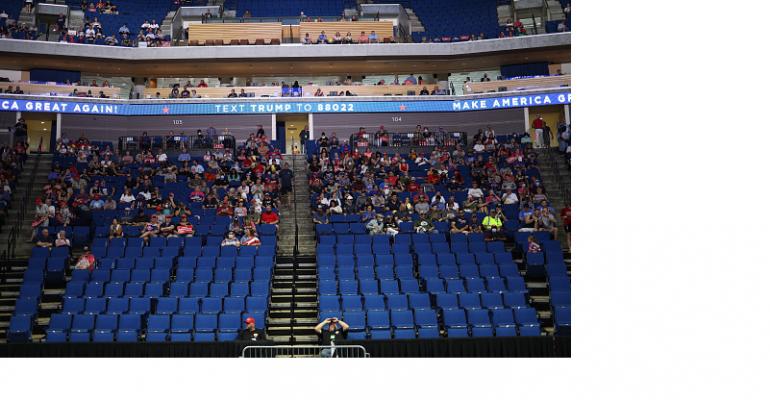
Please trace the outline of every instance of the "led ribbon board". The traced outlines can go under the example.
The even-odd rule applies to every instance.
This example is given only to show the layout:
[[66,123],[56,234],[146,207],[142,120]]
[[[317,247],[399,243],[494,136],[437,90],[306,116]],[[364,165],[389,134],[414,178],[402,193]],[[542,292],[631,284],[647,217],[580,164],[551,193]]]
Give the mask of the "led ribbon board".
[[392,113],[415,112],[457,112],[490,110],[565,104],[571,104],[571,93],[567,92],[469,99],[465,100],[416,100],[394,101],[326,101],[322,100],[302,101],[280,98],[247,102],[171,102],[151,104],[136,103],[129,100],[121,102],[117,101],[101,102],[97,99],[87,102],[73,102],[69,98],[38,100],[0,98],[0,111],[21,112],[52,112],[70,114],[112,115],[121,116],[178,115],[262,114],[285,113]]

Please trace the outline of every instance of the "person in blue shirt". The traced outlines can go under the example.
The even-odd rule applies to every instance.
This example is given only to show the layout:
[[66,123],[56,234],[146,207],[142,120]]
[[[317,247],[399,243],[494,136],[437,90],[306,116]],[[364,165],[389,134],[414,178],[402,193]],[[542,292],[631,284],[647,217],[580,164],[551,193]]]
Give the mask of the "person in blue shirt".
[[186,148],[178,155],[178,161],[182,162],[187,161],[191,161],[191,157],[189,153]]
[[318,44],[321,44],[326,43],[327,37],[325,34],[325,31],[321,31],[321,32],[318,38]]
[[373,29],[370,34],[368,38],[369,39],[369,43],[376,43],[378,42],[378,38],[376,33]]

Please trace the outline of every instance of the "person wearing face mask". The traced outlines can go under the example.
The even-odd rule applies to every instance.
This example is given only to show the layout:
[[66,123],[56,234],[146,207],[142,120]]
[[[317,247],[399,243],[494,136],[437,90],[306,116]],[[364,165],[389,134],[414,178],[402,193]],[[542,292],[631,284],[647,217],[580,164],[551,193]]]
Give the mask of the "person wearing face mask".
[[222,240],[221,245],[222,247],[227,246],[231,246],[240,247],[241,243],[236,237],[236,235],[234,232],[230,231],[224,239]]

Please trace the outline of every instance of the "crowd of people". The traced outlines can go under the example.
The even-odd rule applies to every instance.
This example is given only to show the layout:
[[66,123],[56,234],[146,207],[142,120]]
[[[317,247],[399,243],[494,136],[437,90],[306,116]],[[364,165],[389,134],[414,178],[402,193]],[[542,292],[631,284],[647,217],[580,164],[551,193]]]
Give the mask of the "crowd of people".
[[379,43],[384,40],[378,36],[376,32],[373,29],[368,35],[364,30],[355,38],[349,30],[344,36],[338,31],[333,35],[327,35],[325,31],[322,30],[316,38],[311,37],[309,32],[304,34],[306,35],[302,38],[302,44],[351,44],[355,43],[362,44]]
[[[537,155],[525,138],[528,134],[513,134],[510,141],[499,142],[494,130],[489,126],[478,131],[472,138],[473,146],[467,150],[462,145],[433,147],[432,152],[420,154],[414,150],[407,155],[389,155],[366,148],[350,147],[345,140],[319,140],[318,153],[310,155],[309,170],[309,186],[314,198],[311,204],[314,223],[327,224],[333,215],[358,215],[370,233],[397,235],[401,222],[412,222],[417,233],[436,232],[436,222],[447,222],[451,233],[483,232],[491,240],[505,237],[502,227],[507,218],[502,211],[502,206],[519,204],[518,225],[523,232],[546,231],[556,240],[559,235],[556,213],[549,202],[547,192],[540,179],[537,167]],[[412,167],[427,171],[418,178],[413,175]],[[456,198],[457,192],[464,192],[464,201]],[[443,194],[439,187],[447,188],[447,192]]]
[[134,31],[127,24],[123,24],[116,33],[105,33],[102,25],[97,16],[95,16],[91,19],[87,18],[82,30],[78,32],[61,29],[59,42],[70,43],[93,44],[102,44],[110,46],[137,47],[135,46],[158,47],[163,46],[164,40],[164,34],[156,20],[145,20],[143,24]]
[[10,207],[12,198],[21,169],[26,158],[26,146],[21,142],[17,142],[15,146],[0,146],[0,225],[5,226],[6,220],[8,213],[8,208]]
[[[216,149],[194,159],[184,146],[174,161],[163,149],[152,149],[149,143],[133,154],[127,151],[119,154],[109,145],[99,146],[93,145],[84,137],[74,140],[58,140],[55,154],[75,159],[66,166],[54,164],[42,194],[35,202],[35,216],[31,241],[44,246],[50,234],[46,230],[76,225],[90,225],[93,213],[106,210],[124,210],[123,217],[113,219],[109,229],[109,237],[123,237],[126,224],[140,227],[139,237],[147,241],[154,237],[186,237],[195,235],[197,218],[207,208],[218,216],[229,217],[228,233],[222,242],[222,246],[260,246],[256,225],[265,224],[279,225],[280,219],[278,211],[281,204],[280,195],[291,191],[292,171],[281,163],[282,157],[278,149],[272,148],[261,128],[234,151],[230,149]],[[106,177],[126,177],[122,189],[108,183]],[[185,190],[162,192],[161,187],[170,184],[182,184]],[[64,235],[63,230],[55,235]]]

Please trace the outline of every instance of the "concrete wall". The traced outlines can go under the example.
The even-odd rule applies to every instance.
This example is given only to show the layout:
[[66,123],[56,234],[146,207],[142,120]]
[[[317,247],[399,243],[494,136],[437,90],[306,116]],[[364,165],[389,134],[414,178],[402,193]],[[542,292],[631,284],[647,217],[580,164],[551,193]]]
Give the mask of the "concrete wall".
[[187,61],[193,59],[199,60],[244,59],[286,59],[368,57],[436,57],[457,56],[535,48],[542,48],[571,45],[571,33],[555,33],[478,41],[450,43],[408,43],[346,46],[295,46],[291,45],[271,46],[214,46],[151,48],[130,48],[82,44],[76,45],[48,42],[8,39],[0,40],[0,55],[5,52],[23,54],[53,55],[67,57],[102,58],[112,60],[160,62],[164,60],[178,60]]
[[62,137],[75,138],[84,135],[94,140],[108,140],[117,141],[117,137],[124,136],[140,135],[144,130],[153,135],[164,135],[172,130],[176,133],[183,132],[188,135],[194,135],[199,128],[204,131],[210,126],[214,126],[220,133],[227,127],[237,140],[245,140],[251,132],[257,132],[257,125],[262,125],[267,135],[271,136],[272,122],[271,115],[239,115],[217,116],[154,116],[132,117],[96,116],[62,114]]
[[507,110],[478,111],[459,113],[391,113],[333,114],[313,114],[314,136],[319,137],[322,132],[330,133],[335,131],[339,136],[346,137],[363,126],[370,132],[375,131],[382,125],[389,131],[400,132],[412,131],[418,124],[432,128],[442,127],[448,131],[464,131],[470,133],[474,133],[480,128],[490,125],[499,133],[522,132],[526,130],[524,119],[524,109],[511,109]]

